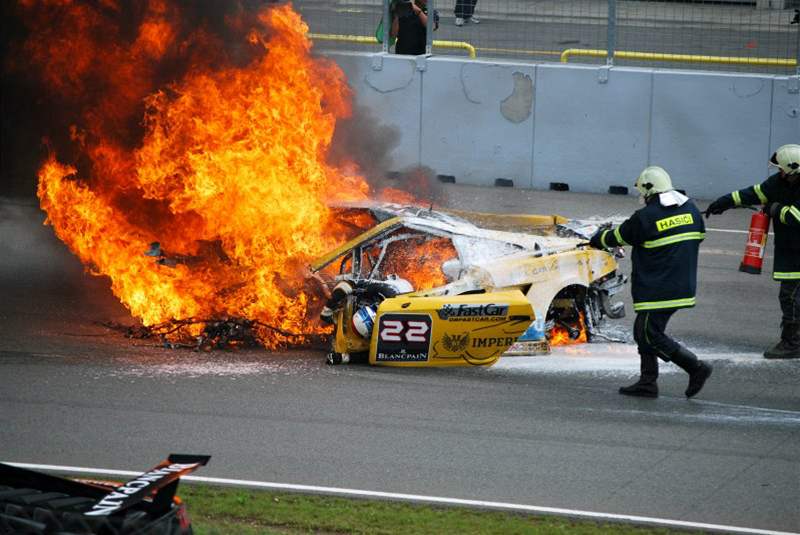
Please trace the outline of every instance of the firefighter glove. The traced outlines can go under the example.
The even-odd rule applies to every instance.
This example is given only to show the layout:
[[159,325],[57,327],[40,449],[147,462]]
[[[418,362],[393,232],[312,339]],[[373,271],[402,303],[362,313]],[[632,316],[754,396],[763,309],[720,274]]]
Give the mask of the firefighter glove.
[[724,196],[717,199],[711,203],[708,207],[705,212],[706,218],[713,214],[713,215],[717,215],[721,214],[725,211],[733,206],[733,200],[728,196]]
[[603,250],[606,249],[602,244],[601,241],[602,236],[606,229],[601,229],[591,237],[590,242],[589,242],[592,247]]
[[779,203],[775,202],[765,204],[763,208],[763,212],[769,216],[774,219],[778,217],[783,206]]

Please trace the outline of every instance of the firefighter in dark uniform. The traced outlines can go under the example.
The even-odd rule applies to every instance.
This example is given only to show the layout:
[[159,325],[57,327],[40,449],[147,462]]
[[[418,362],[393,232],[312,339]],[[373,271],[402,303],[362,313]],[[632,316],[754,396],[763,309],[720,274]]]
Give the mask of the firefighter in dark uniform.
[[707,208],[706,215],[723,213],[727,209],[740,206],[763,205],[765,212],[771,216],[775,238],[774,243],[774,264],[773,279],[780,282],[779,299],[782,311],[781,340],[773,347],[764,352],[764,358],[800,358],[800,145],[793,144],[780,147],[771,157],[770,164],[778,167],[778,171],[761,183],[718,198]]
[[634,334],[641,360],[641,375],[636,383],[619,389],[620,394],[643,397],[658,397],[658,358],[673,362],[689,374],[689,383],[684,395],[691,397],[698,393],[712,372],[711,366],[700,360],[690,351],[665,334],[667,323],[676,310],[695,306],[696,278],[699,244],[704,238],[705,227],[701,214],[690,199],[673,188],[670,176],[662,167],[652,166],[643,170],[635,184],[645,205],[617,228],[599,231],[590,241],[592,246],[603,249],[619,246],[632,246],[632,293],[636,318],[634,325]]

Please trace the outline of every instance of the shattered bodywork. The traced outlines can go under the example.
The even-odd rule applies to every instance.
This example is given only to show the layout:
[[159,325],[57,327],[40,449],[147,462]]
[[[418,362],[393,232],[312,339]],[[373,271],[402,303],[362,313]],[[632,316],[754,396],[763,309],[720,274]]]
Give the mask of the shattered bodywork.
[[604,316],[619,317],[624,314],[621,304],[610,305],[609,297],[621,289],[625,279],[617,273],[617,262],[613,254],[590,248],[579,225],[560,216],[498,215],[435,210],[401,205],[360,203],[337,207],[345,219],[372,222],[372,226],[342,246],[320,258],[310,266],[314,277],[328,289],[330,298],[321,318],[336,325],[328,361],[334,363],[361,360],[374,364],[396,366],[489,365],[506,353],[529,353],[548,347],[548,334],[554,326],[562,326],[568,333],[592,337]]
[[0,534],[46,534],[191,535],[192,529],[185,504],[175,495],[181,476],[188,474],[207,464],[210,459],[208,455],[172,454],[151,469],[124,483],[114,483],[106,481],[72,480],[9,464],[0,462]]

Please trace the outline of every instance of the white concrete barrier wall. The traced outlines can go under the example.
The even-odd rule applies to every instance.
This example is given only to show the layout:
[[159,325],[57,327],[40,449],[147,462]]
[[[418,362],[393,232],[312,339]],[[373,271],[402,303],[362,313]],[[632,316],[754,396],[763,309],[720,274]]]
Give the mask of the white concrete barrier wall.
[[440,57],[424,58],[376,54],[334,53],[329,55],[343,68],[355,93],[357,105],[370,108],[373,115],[400,132],[400,141],[391,153],[394,171],[422,164],[465,184],[494,185],[497,178],[512,179],[515,186],[547,189],[552,182],[567,183],[571,191],[604,192],[615,185],[631,187],[636,176],[646,165],[661,165],[670,172],[677,187],[698,198],[711,198],[761,181],[771,172],[765,161],[780,144],[800,143],[800,80],[796,77],[636,68],[497,62]]

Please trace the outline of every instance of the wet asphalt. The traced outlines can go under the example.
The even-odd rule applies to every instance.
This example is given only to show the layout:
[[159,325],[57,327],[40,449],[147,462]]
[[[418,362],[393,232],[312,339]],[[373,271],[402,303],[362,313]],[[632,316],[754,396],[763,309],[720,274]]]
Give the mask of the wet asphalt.
[[[40,222],[42,216],[30,206],[0,202],[0,461],[136,470],[149,467],[169,452],[207,453],[214,457],[199,475],[506,502],[786,531],[800,531],[800,361],[765,361],[759,352],[778,339],[777,285],[767,275],[755,276],[737,272],[745,236],[736,232],[746,228],[750,213],[733,211],[712,219],[700,261],[698,307],[677,313],[669,331],[715,365],[714,375],[697,399],[684,399],[686,376],[670,365],[662,366],[661,397],[653,401],[618,396],[616,388],[633,380],[637,361],[631,346],[598,345],[582,351],[557,350],[552,356],[505,359],[493,368],[396,370],[355,366],[326,367],[321,350],[196,353],[163,349],[148,340],[130,340],[99,325],[96,321],[132,322],[110,293],[105,279],[86,276],[77,262]],[[579,217],[629,214],[637,208],[636,198],[447,185],[438,192],[438,202],[451,207],[496,212],[559,213]],[[614,332],[627,333],[633,320],[627,293],[628,317],[611,326]]]

